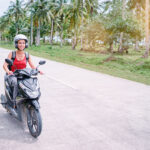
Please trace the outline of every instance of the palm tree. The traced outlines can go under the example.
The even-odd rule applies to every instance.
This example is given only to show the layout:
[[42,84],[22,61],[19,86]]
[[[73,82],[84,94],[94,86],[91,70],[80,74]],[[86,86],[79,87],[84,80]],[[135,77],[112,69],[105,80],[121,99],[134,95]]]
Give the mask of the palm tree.
[[145,21],[146,21],[145,25],[146,39],[146,49],[145,53],[143,57],[147,58],[149,55],[149,0],[146,0],[145,3],[146,8],[145,9]]
[[5,12],[5,15],[0,18],[0,31],[2,31],[3,32],[7,26],[9,24],[10,20],[8,13],[6,14]]
[[0,26],[1,26],[0,28],[3,29],[4,32],[7,33],[7,38],[11,39],[17,34],[20,32],[20,33],[25,31],[26,23],[26,13],[24,9],[22,8],[23,2],[24,1],[18,0],[14,1],[16,2],[11,2],[9,7],[8,8],[8,9],[1,18],[2,18],[2,22],[0,22]]
[[[125,17],[125,12],[126,0],[122,0],[122,18],[124,21]],[[119,41],[120,45],[119,43],[119,49],[118,49],[121,54],[123,51],[122,45],[123,41],[123,32],[121,32],[120,37],[120,43]]]
[[1,17],[0,20],[0,27],[1,39],[3,38],[3,34],[6,30],[6,28],[8,24],[9,20],[8,16],[5,15]]
[[[120,0],[107,0],[109,1],[105,1],[101,3],[100,4],[99,11],[100,9],[100,19],[102,23],[103,24],[107,34],[107,36],[105,40],[104,38],[105,44],[108,43],[110,47],[109,47],[108,51],[111,52],[113,52],[113,46],[114,42],[118,43],[118,39],[121,39],[121,42],[122,40],[123,33],[122,36],[120,30],[118,30],[117,26],[118,28],[117,20],[121,20],[121,17],[123,17],[122,12],[122,4]],[[119,36],[120,33],[121,38]]]
[[145,8],[145,31],[146,35],[145,33],[146,45],[146,49],[144,54],[143,57],[145,57],[145,58],[149,56],[149,0],[131,0],[129,1],[131,4],[131,6],[135,8],[138,4],[139,5],[143,8]]
[[52,46],[53,43],[53,39],[54,25],[56,21],[56,17],[59,10],[59,5],[57,0],[50,0],[50,7],[49,11],[50,17],[51,28],[50,33],[50,40],[49,41]]
[[33,18],[35,27],[36,27],[37,30],[36,34],[37,32],[36,39],[36,44],[37,46],[40,45],[40,33],[41,23],[45,21],[45,20],[49,20],[50,16],[49,18],[50,14],[49,13],[50,7],[49,2],[51,1],[45,0],[38,0],[36,1],[31,5],[32,9]]
[[10,15],[10,18],[14,19],[14,20],[16,24],[16,33],[17,35],[20,29],[19,28],[19,20],[21,20],[24,16],[25,18],[25,12],[23,8],[22,7],[23,1],[21,0],[16,0],[16,2],[11,1],[8,11]]
[[50,2],[50,7],[49,11],[50,17],[51,28],[50,35],[50,44],[54,43],[53,42],[53,40],[54,30],[55,26],[59,28],[60,30],[61,45],[62,47],[62,43],[63,29],[63,24],[65,20],[64,19],[67,6],[68,0],[49,0]]
[[94,13],[98,14],[97,13],[98,4],[98,0],[80,0],[81,14],[81,49],[83,49],[83,30],[84,22],[84,18],[88,18],[88,15],[91,20],[92,18]]
[[72,41],[72,49],[74,50],[77,44],[77,38],[79,30],[81,19],[80,13],[81,15],[80,11],[79,7],[80,9],[79,5],[80,6],[79,0],[78,1],[74,0],[71,0],[72,3],[70,8],[69,11],[70,26],[71,29],[73,34]]
[[64,18],[66,18],[66,14],[68,7],[68,2],[70,1],[66,0],[60,0],[58,3],[58,9],[56,17],[58,18],[57,26],[59,30],[60,34],[60,41],[61,39],[60,44],[61,48],[63,44],[63,37],[64,27],[67,23],[67,19]]
[[66,13],[66,19],[69,21],[70,25],[69,30],[71,31],[72,37],[72,49],[74,50],[77,44],[77,39],[80,29],[79,31],[81,22],[82,18],[81,20],[82,16],[81,18],[82,14],[81,16],[82,12],[82,4],[80,0],[71,0],[69,4],[68,3],[68,8],[66,9],[68,9]]
[[[144,3],[143,2],[145,1],[139,0],[130,0],[129,2],[128,0],[128,5],[131,10],[133,11],[133,15],[135,15],[137,20],[138,20],[139,24],[142,24],[143,20],[141,19],[143,18],[142,13],[144,9]],[[138,51],[139,49],[139,38],[137,34],[135,44],[135,50]]]
[[27,9],[29,9],[30,13],[30,46],[32,46],[33,42],[33,12],[32,5],[34,1],[35,0],[29,0],[27,4],[26,5]]
[[82,32],[83,28],[83,15],[84,11],[83,13],[84,9],[83,6],[84,8],[83,4],[84,6],[84,0],[82,0],[81,3],[81,51],[83,48],[83,30]]

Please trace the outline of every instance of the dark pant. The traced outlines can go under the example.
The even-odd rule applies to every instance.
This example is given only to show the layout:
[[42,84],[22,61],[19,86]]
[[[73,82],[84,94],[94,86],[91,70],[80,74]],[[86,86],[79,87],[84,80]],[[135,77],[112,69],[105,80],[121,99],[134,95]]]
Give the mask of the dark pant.
[[13,75],[8,75],[8,82],[13,92],[13,100],[12,98],[13,102],[15,102],[17,96],[18,90],[17,78]]

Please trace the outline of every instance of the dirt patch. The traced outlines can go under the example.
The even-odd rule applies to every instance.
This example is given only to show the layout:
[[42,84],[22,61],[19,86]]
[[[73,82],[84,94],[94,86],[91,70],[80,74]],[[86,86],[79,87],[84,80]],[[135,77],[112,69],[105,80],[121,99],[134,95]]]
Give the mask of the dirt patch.
[[116,61],[118,59],[113,56],[110,56],[103,61],[104,62]]

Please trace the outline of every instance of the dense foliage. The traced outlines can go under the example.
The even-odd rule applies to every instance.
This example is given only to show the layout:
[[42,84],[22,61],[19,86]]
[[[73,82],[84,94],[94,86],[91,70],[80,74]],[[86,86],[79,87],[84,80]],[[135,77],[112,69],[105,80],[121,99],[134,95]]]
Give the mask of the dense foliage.
[[19,33],[26,34],[30,39],[30,44],[40,45],[40,41],[42,38],[44,42],[48,42],[53,45],[55,38],[55,42],[59,42],[61,46],[64,44],[68,43],[72,44],[72,49],[75,49],[76,45],[81,43],[81,49],[91,51],[95,50],[99,50],[101,46],[106,46],[108,51],[113,52],[114,50],[114,43],[116,49],[117,47],[119,52],[124,52],[122,51],[127,50],[130,45],[136,45],[136,50],[138,50],[139,43],[143,41],[145,34],[144,26],[145,22],[143,18],[145,14],[144,13],[145,5],[144,1],[138,0],[139,1],[131,0],[101,0],[103,1],[95,0],[28,0],[28,3],[21,0],[16,0],[16,2],[11,2],[7,12],[0,18],[0,24],[1,40],[6,40],[12,41],[14,36]]

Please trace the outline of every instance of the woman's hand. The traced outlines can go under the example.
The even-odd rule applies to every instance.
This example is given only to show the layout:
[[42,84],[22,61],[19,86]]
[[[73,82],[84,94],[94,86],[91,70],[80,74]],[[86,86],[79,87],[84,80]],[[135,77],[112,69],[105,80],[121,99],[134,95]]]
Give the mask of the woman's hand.
[[44,73],[43,72],[39,70],[40,74],[43,75]]
[[7,74],[9,75],[13,75],[13,72],[12,71],[8,71]]

